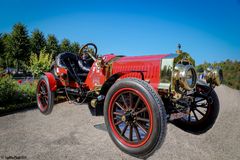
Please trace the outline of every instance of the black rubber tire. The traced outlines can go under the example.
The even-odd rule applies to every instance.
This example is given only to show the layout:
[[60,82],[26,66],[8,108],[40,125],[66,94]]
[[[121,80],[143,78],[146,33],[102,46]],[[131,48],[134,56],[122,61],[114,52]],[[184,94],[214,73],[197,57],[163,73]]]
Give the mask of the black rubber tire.
[[[50,90],[50,88],[49,84],[48,79],[45,75],[42,75],[39,80],[38,82],[36,94],[37,104],[40,111],[42,113],[45,115],[47,115],[51,113],[54,105],[54,101],[55,93]],[[48,105],[46,109],[45,110],[41,110],[40,108],[41,102],[39,102],[38,97],[38,89],[41,81],[44,81],[46,84],[48,95]]]
[[[217,95],[215,91],[213,89],[212,91],[209,95],[209,99],[210,97],[212,99],[212,103],[210,105],[210,110],[209,112],[203,120],[199,121],[196,123],[187,123],[185,120],[181,119],[174,120],[172,123],[179,128],[187,132],[198,135],[206,132],[213,127],[214,124],[218,116],[219,112],[219,108],[220,108],[219,104],[219,100]],[[197,87],[202,87],[200,88],[204,90],[207,92],[210,88],[207,86],[197,85]]]
[[[152,155],[156,150],[160,148],[161,145],[164,141],[167,129],[167,124],[166,113],[163,102],[162,101],[160,97],[153,88],[149,84],[142,80],[134,78],[126,78],[116,82],[109,90],[106,96],[104,106],[104,113],[105,123],[109,134],[111,138],[118,148],[122,150],[124,152],[132,156],[139,158],[146,158]],[[123,88],[132,88],[138,91],[143,94],[149,104],[152,111],[153,117],[153,129],[149,138],[145,144],[136,148],[130,147],[120,142],[114,134],[109,124],[108,113],[109,104],[112,97],[115,92]]]

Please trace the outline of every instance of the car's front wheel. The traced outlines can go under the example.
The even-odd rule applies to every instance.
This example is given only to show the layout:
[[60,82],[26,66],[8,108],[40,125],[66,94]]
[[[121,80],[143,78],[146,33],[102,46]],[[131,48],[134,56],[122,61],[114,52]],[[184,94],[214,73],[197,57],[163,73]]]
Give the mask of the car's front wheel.
[[[201,134],[206,132],[210,129],[211,129],[215,122],[218,116],[219,110],[219,100],[217,95],[215,91],[210,88],[211,87],[201,85],[197,85],[196,90],[196,92],[193,97],[194,98],[193,105],[191,105],[189,114],[186,117],[173,121],[173,124],[182,129],[193,134]],[[206,95],[204,94],[209,93]]]
[[139,158],[146,158],[153,154],[156,149],[158,149],[164,140],[167,128],[167,125],[165,109],[162,101],[160,97],[150,85],[144,81],[138,79],[132,78],[127,78],[117,82],[111,87],[106,96],[104,107],[104,113],[105,121],[108,131],[111,138],[117,146],[119,148],[126,153]]

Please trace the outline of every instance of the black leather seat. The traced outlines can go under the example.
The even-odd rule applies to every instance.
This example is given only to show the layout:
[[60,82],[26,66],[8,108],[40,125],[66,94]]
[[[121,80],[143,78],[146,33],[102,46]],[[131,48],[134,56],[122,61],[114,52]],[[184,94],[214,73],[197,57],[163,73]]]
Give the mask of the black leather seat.
[[63,53],[60,53],[56,58],[56,62],[57,66],[58,66],[62,68],[66,68],[68,70],[68,74],[69,78],[75,80],[75,81],[79,81],[84,82],[87,76],[90,69],[90,66],[87,64],[83,62],[84,61],[80,59],[80,57],[75,54],[67,52]]

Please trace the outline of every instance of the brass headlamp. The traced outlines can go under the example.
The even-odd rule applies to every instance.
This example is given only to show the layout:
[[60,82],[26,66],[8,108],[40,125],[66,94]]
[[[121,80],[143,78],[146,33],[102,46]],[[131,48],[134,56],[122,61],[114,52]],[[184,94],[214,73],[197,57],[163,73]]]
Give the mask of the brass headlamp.
[[197,75],[195,70],[193,66],[191,65],[189,65],[177,64],[174,69],[173,78],[175,86],[176,85],[180,85],[180,87],[184,88],[182,89],[188,90],[188,91],[193,89],[195,87],[197,79]]
[[215,86],[219,86],[222,82],[223,80],[223,73],[221,68],[220,67],[214,68],[211,66],[207,68],[205,78],[207,83],[211,83],[217,85]]

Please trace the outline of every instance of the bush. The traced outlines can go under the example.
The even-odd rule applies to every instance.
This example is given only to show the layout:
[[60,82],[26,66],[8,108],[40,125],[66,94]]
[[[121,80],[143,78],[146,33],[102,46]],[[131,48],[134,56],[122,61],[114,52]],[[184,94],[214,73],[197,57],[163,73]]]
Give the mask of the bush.
[[1,66],[0,68],[0,73],[1,75],[4,71],[4,70]]
[[17,93],[19,94],[19,98],[18,99],[22,102],[31,102],[35,101],[36,97],[36,83],[32,82],[26,82],[17,86]]
[[0,111],[3,110],[7,110],[12,109],[31,104],[36,103],[36,99],[35,96],[37,83],[35,82],[25,82],[20,84],[18,81],[14,80],[13,80],[11,76],[3,76],[5,77],[1,77],[0,82]]
[[41,73],[45,71],[49,71],[50,69],[50,68],[52,61],[52,55],[45,52],[45,50],[41,50],[43,51],[40,51],[40,54],[38,58],[37,54],[33,53],[31,54],[30,59],[30,64],[29,68],[28,68],[31,73],[36,77],[39,77]]
[[11,102],[11,101],[15,94],[17,89],[17,83],[9,76],[3,76],[5,77],[1,77],[0,82],[0,101],[1,105]]

